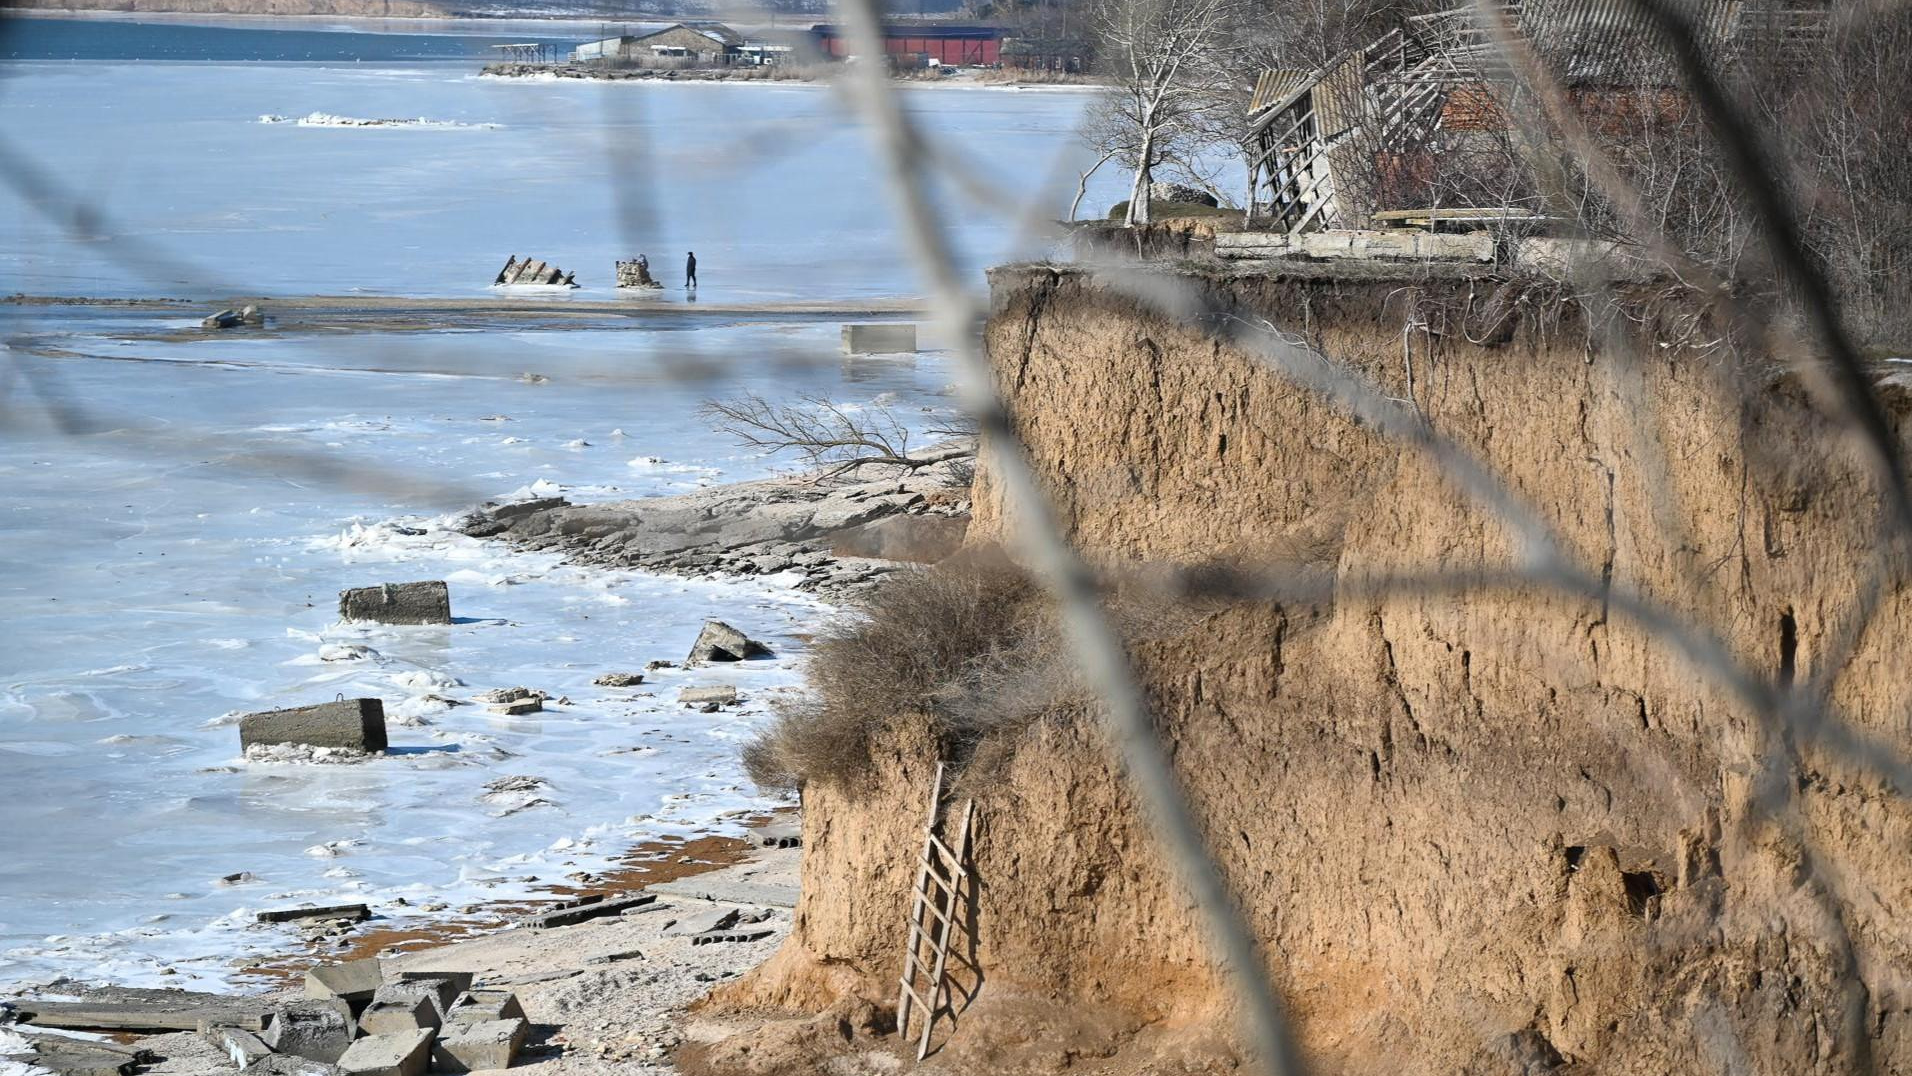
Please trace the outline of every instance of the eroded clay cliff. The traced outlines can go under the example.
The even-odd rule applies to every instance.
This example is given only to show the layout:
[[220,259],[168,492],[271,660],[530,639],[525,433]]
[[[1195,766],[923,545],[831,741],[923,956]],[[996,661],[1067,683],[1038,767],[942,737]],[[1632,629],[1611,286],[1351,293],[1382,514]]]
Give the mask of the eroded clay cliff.
[[[1335,583],[1335,600],[1309,605],[1209,602],[1134,645],[1164,737],[1227,874],[1260,935],[1316,1072],[1846,1073],[1911,1071],[1912,813],[1900,793],[1846,759],[1773,729],[1670,647],[1598,600],[1535,589],[1361,597],[1354,585],[1377,572],[1504,567],[1514,555],[1504,529],[1448,483],[1437,467],[1198,331],[1141,314],[1082,271],[1032,266],[997,272],[988,353],[1032,455],[1080,548],[1111,566],[1272,557]],[[1595,573],[1681,611],[1772,684],[1807,683],[1835,662],[1878,531],[1877,499],[1834,424],[1816,416],[1795,378],[1719,343],[1723,331],[1689,296],[1643,287],[1625,297],[1630,348],[1613,351],[1553,289],[1477,279],[1336,280],[1308,275],[1223,277],[1207,284],[1226,307],[1278,324],[1362,371],[1505,476]],[[976,797],[974,961],[982,983],[936,1064],[953,1071],[1069,1067],[1125,1047],[1150,1047],[1153,1071],[1226,1069],[1230,1003],[1185,897],[1165,873],[1093,726],[1042,721],[1017,733]],[[922,803],[938,749],[924,717],[901,713],[875,743],[865,779],[804,788],[804,894],[793,937],[771,963],[718,1001],[819,1010],[852,996],[892,1001]],[[1866,733],[1904,752],[1912,672],[1897,655],[1912,638],[1912,608],[1895,587],[1837,672],[1837,704]],[[1009,522],[988,462],[978,473],[971,541],[1002,537]],[[1909,411],[1907,388],[1886,377],[1881,390],[1896,423]]]

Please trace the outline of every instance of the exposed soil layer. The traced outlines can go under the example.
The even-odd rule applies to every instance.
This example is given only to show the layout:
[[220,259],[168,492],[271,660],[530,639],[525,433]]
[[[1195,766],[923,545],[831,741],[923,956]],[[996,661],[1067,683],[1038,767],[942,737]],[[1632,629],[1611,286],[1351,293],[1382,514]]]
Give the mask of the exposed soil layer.
[[[1211,599],[1186,605],[1187,624],[1132,645],[1163,737],[1216,856],[1260,939],[1316,1073],[1846,1073],[1911,1071],[1912,811],[1887,781],[1806,727],[1784,731],[1608,597],[1527,586],[1426,587],[1377,596],[1363,584],[1382,575],[1496,571],[1520,565],[1516,542],[1436,465],[1204,333],[1144,314],[1085,271],[1039,267],[997,271],[986,344],[999,384],[1071,539],[1093,559],[1117,567],[1271,562],[1318,591],[1311,603]],[[1589,575],[1668,609],[1718,644],[1765,689],[1829,683],[1836,715],[1878,755],[1905,755],[1912,609],[1895,568],[1869,617],[1857,610],[1881,517],[1875,485],[1833,423],[1772,357],[1733,350],[1718,314],[1668,286],[1624,292],[1619,350],[1552,287],[1486,280],[1417,278],[1400,266],[1390,279],[1328,279],[1315,271],[1198,280],[1220,317],[1265,320],[1354,368],[1503,477]],[[961,944],[963,1008],[928,1071],[1109,1071],[1139,1055],[1158,1073],[1225,1070],[1232,1005],[1186,895],[1168,875],[1095,728],[1053,720],[1016,730],[986,780],[963,784],[979,810],[973,857],[978,900]],[[803,894],[791,938],[764,968],[716,997],[715,1008],[892,1005],[923,807],[939,745],[921,716],[899,713],[870,744],[871,768],[856,781],[805,786]],[[1007,537],[1009,514],[987,450],[973,492],[972,544]],[[1903,442],[1912,381],[1880,371],[1880,394]],[[729,1058],[727,1071],[799,1071],[814,1058]]]

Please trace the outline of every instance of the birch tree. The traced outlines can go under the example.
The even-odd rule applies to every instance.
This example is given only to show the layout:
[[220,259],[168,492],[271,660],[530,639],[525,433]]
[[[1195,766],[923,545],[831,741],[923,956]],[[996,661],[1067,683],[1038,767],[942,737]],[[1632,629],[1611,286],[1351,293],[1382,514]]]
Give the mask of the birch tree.
[[1120,133],[1118,156],[1134,170],[1126,221],[1129,226],[1149,224],[1149,192],[1154,168],[1177,156],[1190,135],[1192,117],[1207,104],[1201,89],[1211,71],[1208,59],[1224,42],[1237,0],[1096,0],[1091,16],[1100,43],[1099,56],[1118,86],[1106,104]]

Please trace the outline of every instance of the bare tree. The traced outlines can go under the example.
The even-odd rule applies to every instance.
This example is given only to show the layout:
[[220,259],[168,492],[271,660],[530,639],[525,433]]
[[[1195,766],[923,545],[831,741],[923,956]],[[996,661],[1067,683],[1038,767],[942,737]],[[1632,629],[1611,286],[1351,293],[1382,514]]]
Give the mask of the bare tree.
[[830,480],[869,465],[889,465],[915,470],[949,458],[945,453],[911,456],[909,428],[888,408],[851,406],[819,396],[800,396],[795,403],[774,403],[753,392],[733,401],[707,401],[698,412],[715,430],[734,436],[740,444],[770,452],[794,451],[811,467],[820,470],[819,481]]
[[1211,103],[1200,91],[1204,78],[1211,74],[1210,55],[1224,40],[1238,0],[1097,0],[1091,17],[1100,41],[1099,54],[1117,81],[1117,89],[1105,103],[1107,128],[1103,150],[1111,149],[1134,173],[1126,221],[1131,226],[1149,224],[1149,191],[1154,168],[1170,161],[1191,159],[1188,143],[1197,139],[1190,118]]

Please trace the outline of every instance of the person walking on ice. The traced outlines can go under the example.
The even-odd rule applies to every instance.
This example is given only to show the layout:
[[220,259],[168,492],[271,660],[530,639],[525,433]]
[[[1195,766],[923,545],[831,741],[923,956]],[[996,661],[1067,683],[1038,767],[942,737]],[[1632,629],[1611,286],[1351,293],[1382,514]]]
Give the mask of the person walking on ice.
[[697,285],[697,261],[694,252],[687,252],[686,275],[686,289],[695,289]]

